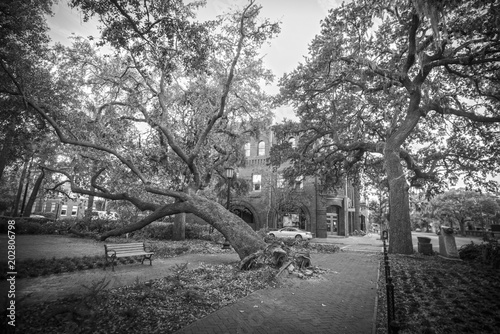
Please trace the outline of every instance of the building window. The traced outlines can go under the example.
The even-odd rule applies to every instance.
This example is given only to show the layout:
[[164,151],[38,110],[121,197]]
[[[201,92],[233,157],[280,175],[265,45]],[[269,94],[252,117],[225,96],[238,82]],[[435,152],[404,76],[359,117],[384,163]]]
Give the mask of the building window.
[[285,180],[282,174],[280,172],[277,176],[277,188],[285,188]]
[[62,205],[61,212],[60,216],[61,214],[61,216],[66,215],[67,215],[67,205]]
[[289,140],[289,142],[292,148],[296,148],[296,141],[294,137],[291,137]]
[[51,203],[51,207],[50,212],[55,212],[56,208],[56,203]]
[[300,176],[295,179],[295,189],[303,189],[303,183],[304,177],[302,176]]
[[75,206],[72,207],[71,216],[77,216],[77,207]]
[[266,142],[262,141],[258,143],[258,155],[260,156],[264,156],[265,154],[265,143]]
[[261,175],[255,174],[254,174],[252,178],[253,187],[253,191],[261,191]]
[[244,146],[245,154],[246,157],[250,157],[250,143],[246,143]]

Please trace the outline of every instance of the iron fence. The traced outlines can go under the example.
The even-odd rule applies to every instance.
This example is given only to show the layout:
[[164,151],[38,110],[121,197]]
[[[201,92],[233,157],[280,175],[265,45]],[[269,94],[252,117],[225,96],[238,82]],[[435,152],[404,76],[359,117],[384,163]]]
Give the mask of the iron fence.
[[398,324],[396,320],[395,312],[394,289],[394,285],[390,267],[387,245],[388,235],[388,231],[386,230],[382,232],[382,236],[384,252],[384,265],[385,273],[386,289],[387,311],[387,316],[388,334],[397,334],[399,330]]

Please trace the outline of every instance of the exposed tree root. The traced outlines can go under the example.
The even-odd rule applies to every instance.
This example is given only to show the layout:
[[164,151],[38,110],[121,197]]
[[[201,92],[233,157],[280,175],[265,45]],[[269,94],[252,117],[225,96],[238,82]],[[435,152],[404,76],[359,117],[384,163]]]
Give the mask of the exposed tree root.
[[278,276],[287,268],[292,271],[296,268],[300,270],[311,266],[311,260],[309,252],[305,251],[296,251],[291,248],[286,246],[282,241],[274,241],[264,249],[245,257],[240,263],[239,269],[244,270],[249,270],[253,268],[257,268],[266,265],[281,269],[280,270],[277,275]]

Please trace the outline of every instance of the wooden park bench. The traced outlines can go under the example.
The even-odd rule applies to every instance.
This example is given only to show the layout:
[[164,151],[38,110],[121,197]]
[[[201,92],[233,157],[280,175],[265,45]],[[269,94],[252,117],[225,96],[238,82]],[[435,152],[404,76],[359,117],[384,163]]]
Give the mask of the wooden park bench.
[[110,244],[104,245],[106,262],[104,269],[106,269],[108,262],[111,262],[113,272],[115,263],[117,258],[142,256],[141,264],[143,264],[144,260],[147,259],[150,261],[150,265],[152,265],[152,257],[155,253],[147,249],[145,243],[126,243],[122,244]]

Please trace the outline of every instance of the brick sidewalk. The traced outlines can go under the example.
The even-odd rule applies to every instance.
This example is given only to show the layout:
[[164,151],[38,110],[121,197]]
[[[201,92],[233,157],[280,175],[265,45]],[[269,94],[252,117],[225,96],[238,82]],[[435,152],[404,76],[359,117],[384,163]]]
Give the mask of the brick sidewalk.
[[372,253],[348,252],[341,252],[333,254],[312,254],[312,260],[314,265],[330,270],[319,279],[308,280],[290,279],[290,287],[277,289],[267,289],[258,291],[193,323],[177,332],[177,334],[200,333],[229,333],[233,334],[246,333],[284,333],[351,333],[356,334],[373,333],[374,328],[378,270],[379,264],[379,255]]

